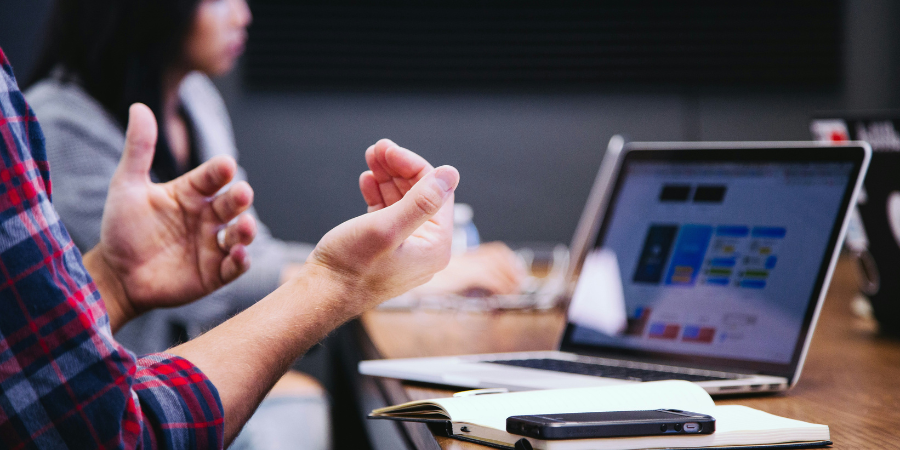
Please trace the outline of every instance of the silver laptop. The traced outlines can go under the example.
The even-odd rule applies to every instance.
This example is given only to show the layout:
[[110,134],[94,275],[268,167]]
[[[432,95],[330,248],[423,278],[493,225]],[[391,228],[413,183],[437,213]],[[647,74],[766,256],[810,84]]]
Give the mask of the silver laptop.
[[797,142],[764,143],[630,143],[622,146],[610,145],[572,244],[574,268],[567,325],[558,351],[365,361],[358,366],[362,374],[473,388],[503,387],[516,390],[604,385],[679,378],[697,383],[712,394],[787,390],[797,382],[846,229],[848,213],[855,200],[872,153],[868,144],[854,142],[838,145]]

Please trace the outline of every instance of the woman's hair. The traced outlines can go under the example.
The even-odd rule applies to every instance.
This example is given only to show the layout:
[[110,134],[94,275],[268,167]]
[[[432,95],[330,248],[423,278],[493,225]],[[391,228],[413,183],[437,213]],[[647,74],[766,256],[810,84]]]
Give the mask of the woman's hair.
[[[42,49],[33,72],[27,82],[26,87],[52,74],[57,67],[61,68],[64,80],[75,80],[114,117],[119,121],[123,128],[127,125],[129,106],[137,101],[146,104],[161,122],[163,102],[162,82],[165,70],[177,62],[182,55],[183,44],[192,24],[200,0],[56,0],[46,27]],[[175,164],[166,139],[165,128],[161,126],[153,165],[154,173],[164,181],[176,177]]]

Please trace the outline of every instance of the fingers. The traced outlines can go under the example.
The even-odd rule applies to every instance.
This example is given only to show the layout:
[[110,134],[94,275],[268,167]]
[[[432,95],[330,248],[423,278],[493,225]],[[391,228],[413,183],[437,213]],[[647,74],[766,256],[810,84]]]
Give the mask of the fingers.
[[149,179],[149,172],[151,168],[157,140],[157,122],[150,108],[140,103],[134,103],[129,109],[129,118],[126,133],[126,140],[122,156],[116,174],[120,176],[135,177],[142,180]]
[[231,249],[237,245],[241,245],[246,246],[251,244],[257,233],[257,227],[255,218],[249,215],[243,215],[238,220],[224,228],[224,237],[220,245],[223,251],[230,253]]
[[224,230],[224,237],[223,242],[219,244],[221,249],[228,254],[222,260],[220,266],[220,276],[223,284],[229,283],[248,270],[250,266],[250,258],[246,246],[252,243],[257,231],[257,227],[255,219],[251,216],[247,215],[243,215],[234,223],[227,226]]
[[229,250],[229,254],[222,260],[220,268],[220,275],[222,282],[226,284],[232,281],[248,270],[250,266],[250,258],[245,245],[235,245]]
[[372,162],[370,166],[379,181],[387,181],[387,177],[407,179],[416,182],[434,168],[424,158],[409,150],[401,147],[387,139],[383,139],[370,148],[372,152],[367,151],[367,164]]
[[[383,230],[390,230],[392,243],[397,245],[411,235],[425,222],[434,218],[439,225],[447,228],[448,233],[452,228],[452,207],[443,208],[451,204],[450,199],[459,182],[459,172],[451,166],[443,166],[433,170],[413,186],[411,190],[396,203],[376,212],[378,223],[372,224]],[[443,214],[437,214],[443,210]]]
[[176,189],[183,195],[199,195],[208,197],[213,195],[232,180],[237,170],[236,162],[230,157],[219,156],[213,158],[173,181],[176,185]]
[[218,219],[223,223],[227,223],[248,209],[252,203],[254,194],[252,189],[246,181],[241,181],[236,183],[226,191],[214,198],[211,205]]
[[366,150],[366,160],[373,177],[377,183],[380,195],[384,205],[390,205],[400,200],[406,192],[410,190],[415,183],[434,168],[422,157],[408,150],[398,146],[390,140],[383,139]]
[[386,206],[381,194],[378,183],[371,170],[362,173],[359,180],[360,190],[368,207],[368,212],[376,211],[385,207]]

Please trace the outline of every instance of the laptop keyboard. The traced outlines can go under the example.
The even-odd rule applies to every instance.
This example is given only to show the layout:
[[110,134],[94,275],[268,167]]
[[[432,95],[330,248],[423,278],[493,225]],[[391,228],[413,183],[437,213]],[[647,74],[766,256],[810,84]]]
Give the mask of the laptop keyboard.
[[733,379],[737,377],[715,376],[644,369],[628,367],[606,365],[555,359],[518,359],[516,360],[506,360],[484,361],[489,363],[528,368],[547,370],[568,373],[619,379],[637,381],[651,381],[676,379],[695,382]]

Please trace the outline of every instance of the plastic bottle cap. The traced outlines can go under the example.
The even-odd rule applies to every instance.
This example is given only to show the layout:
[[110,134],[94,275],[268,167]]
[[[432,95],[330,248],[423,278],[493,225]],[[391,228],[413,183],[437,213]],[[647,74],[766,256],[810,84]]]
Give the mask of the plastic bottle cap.
[[474,215],[474,211],[470,205],[462,203],[456,203],[454,206],[454,225],[463,225],[467,224],[472,221]]

